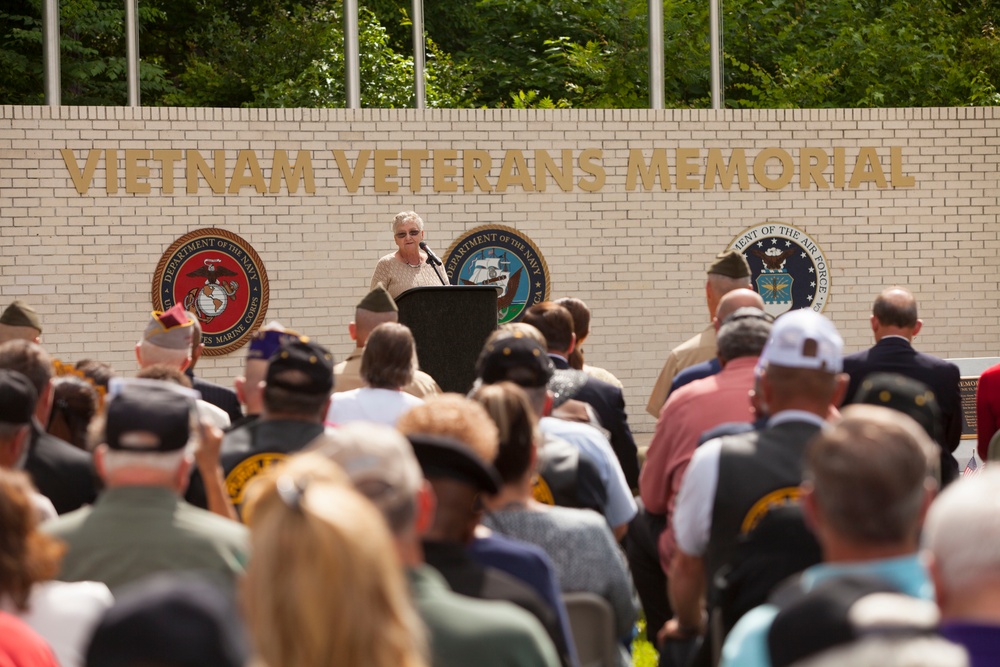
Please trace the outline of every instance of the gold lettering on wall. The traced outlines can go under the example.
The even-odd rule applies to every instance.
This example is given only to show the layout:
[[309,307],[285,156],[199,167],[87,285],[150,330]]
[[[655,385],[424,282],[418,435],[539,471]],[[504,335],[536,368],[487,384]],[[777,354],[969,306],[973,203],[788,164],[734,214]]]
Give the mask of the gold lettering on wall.
[[[83,154],[67,148],[59,151],[74,188],[81,196],[102,185],[107,195],[123,191],[129,195],[175,194],[177,179],[183,177],[187,194],[198,194],[206,184],[213,194],[265,195],[317,193],[317,177],[334,187],[343,187],[352,194],[367,188],[373,193],[421,192],[428,183],[435,193],[547,192],[552,183],[563,192],[598,192],[605,188],[609,176],[602,149],[511,149],[493,152],[481,149],[331,149],[322,163],[323,173],[318,173],[310,150],[297,150],[293,159],[286,150],[259,151],[252,148],[200,151],[196,149],[90,148]],[[828,149],[812,146],[794,148],[766,147],[748,155],[747,148],[689,147],[629,148],[623,183],[626,191],[706,190],[760,187],[772,191],[793,187],[802,190],[915,187],[916,177],[906,172],[903,148],[862,146],[853,151],[841,146]]]

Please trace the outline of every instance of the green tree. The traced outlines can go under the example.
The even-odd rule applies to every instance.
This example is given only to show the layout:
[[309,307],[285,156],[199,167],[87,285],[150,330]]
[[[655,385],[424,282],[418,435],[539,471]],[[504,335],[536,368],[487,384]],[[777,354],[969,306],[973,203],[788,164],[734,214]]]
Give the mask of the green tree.
[[[127,101],[126,56],[123,3],[119,1],[99,0],[73,0],[60,2],[61,59],[60,66],[62,103],[72,105],[124,105]],[[0,104],[43,104],[44,98],[42,48],[41,0],[7,0],[4,10],[0,10]],[[171,86],[162,67],[152,58],[140,63],[140,96],[154,100],[171,90]],[[141,3],[139,11],[140,24],[148,29],[155,29],[166,17],[157,6]]]

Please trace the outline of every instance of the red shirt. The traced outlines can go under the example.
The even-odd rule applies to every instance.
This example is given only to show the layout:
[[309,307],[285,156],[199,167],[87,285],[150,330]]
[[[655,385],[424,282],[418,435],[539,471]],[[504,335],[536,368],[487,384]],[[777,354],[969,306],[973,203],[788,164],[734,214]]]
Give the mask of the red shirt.
[[0,667],[59,667],[58,663],[46,641],[24,622],[9,613],[0,612]]
[[[675,502],[685,472],[702,433],[721,424],[731,422],[749,422],[753,420],[748,393],[754,382],[754,369],[758,357],[741,357],[727,363],[718,374],[685,385],[670,395],[661,411],[640,477],[640,494],[647,512],[667,515],[668,533]],[[661,562],[669,562],[673,544],[666,545],[668,553],[664,553],[661,539]]]
[[988,457],[988,450],[990,439],[1000,428],[1000,363],[983,372],[979,380],[976,400],[977,428],[977,434],[978,442],[977,451],[981,460],[986,461]]

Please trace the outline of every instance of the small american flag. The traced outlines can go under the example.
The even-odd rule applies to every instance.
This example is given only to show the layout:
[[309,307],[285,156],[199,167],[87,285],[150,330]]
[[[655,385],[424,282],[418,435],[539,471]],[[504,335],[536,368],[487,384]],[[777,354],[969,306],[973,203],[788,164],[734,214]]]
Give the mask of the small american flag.
[[975,454],[969,460],[963,472],[963,476],[972,476],[977,474],[981,472],[981,468],[977,464]]

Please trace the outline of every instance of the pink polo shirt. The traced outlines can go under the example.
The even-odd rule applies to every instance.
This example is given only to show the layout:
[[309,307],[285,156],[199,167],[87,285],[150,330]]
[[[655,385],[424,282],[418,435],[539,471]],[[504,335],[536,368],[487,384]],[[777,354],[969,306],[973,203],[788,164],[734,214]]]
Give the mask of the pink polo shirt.
[[685,385],[670,395],[661,411],[639,480],[640,494],[647,512],[667,515],[667,527],[660,541],[661,563],[668,563],[673,550],[670,527],[675,501],[685,472],[702,433],[721,424],[731,422],[749,422],[753,420],[748,393],[753,386],[757,357],[741,357],[727,363],[720,373]]

